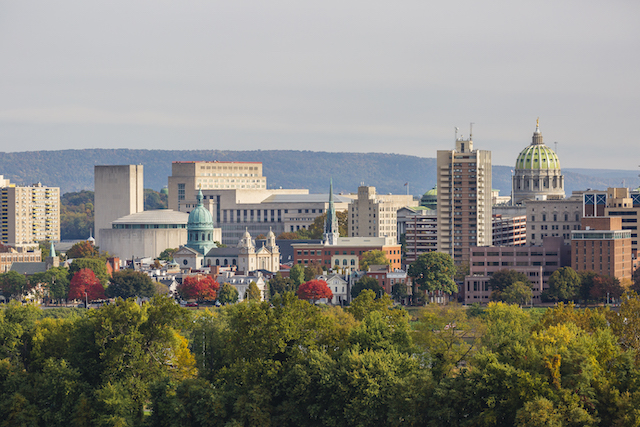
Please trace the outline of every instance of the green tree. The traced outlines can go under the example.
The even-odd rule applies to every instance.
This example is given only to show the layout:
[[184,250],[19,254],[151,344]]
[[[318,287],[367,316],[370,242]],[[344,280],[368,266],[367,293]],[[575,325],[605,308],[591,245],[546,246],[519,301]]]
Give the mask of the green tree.
[[580,279],[580,283],[579,296],[582,301],[588,301],[592,299],[591,294],[591,290],[593,286],[593,279],[598,275],[593,271],[579,271],[578,275]]
[[154,283],[147,274],[129,269],[125,269],[113,273],[111,278],[109,280],[109,284],[106,290],[107,297],[114,298],[119,297],[125,299],[135,297],[152,297],[155,293]]
[[84,191],[67,193],[61,196],[60,217],[61,239],[87,239],[94,228],[94,195],[93,191],[82,190]]
[[161,252],[158,258],[158,259],[163,260],[169,262],[173,261],[173,258],[175,254],[178,250],[178,248],[167,248]]
[[620,281],[616,278],[602,275],[598,275],[593,278],[593,284],[590,291],[591,300],[603,300],[608,299],[609,303],[613,299],[619,298],[624,292],[624,290],[620,284]]
[[218,301],[222,304],[233,304],[237,302],[239,298],[239,292],[235,287],[228,283],[223,283],[220,288],[218,295]]
[[292,280],[295,286],[299,286],[300,284],[304,283],[304,267],[300,264],[294,264],[290,270],[289,276]]
[[392,289],[391,294],[395,301],[399,301],[407,296],[407,285],[404,283],[397,283],[392,286]]
[[579,294],[581,280],[577,273],[570,267],[562,267],[552,273],[548,281],[549,287],[547,291],[547,297],[555,301],[566,301],[575,299]]
[[311,280],[314,280],[318,275],[322,275],[323,271],[322,267],[320,264],[316,263],[312,263],[304,267],[304,281],[307,282]]
[[34,274],[31,278],[31,283],[40,283],[46,285],[49,298],[60,301],[67,298],[69,287],[69,278],[67,269],[63,267],[54,267],[44,272]]
[[491,299],[495,301],[500,301],[501,299],[500,295],[507,287],[512,285],[517,282],[530,283],[527,276],[523,273],[508,269],[503,269],[495,272],[491,277],[488,284],[492,289]]
[[357,298],[363,290],[368,289],[374,292],[376,296],[376,298],[380,298],[385,292],[383,287],[379,285],[378,281],[374,278],[370,276],[365,275],[358,280],[351,288],[351,298]]
[[167,194],[161,193],[156,191],[152,189],[144,189],[144,210],[168,209],[168,198]]
[[636,293],[640,292],[640,268],[637,268],[634,272],[632,278],[633,282],[631,286],[631,290],[635,291]]
[[506,303],[511,304],[525,305],[528,301],[530,301],[533,295],[531,289],[530,282],[525,282],[519,281],[508,286],[501,292],[499,297],[501,301]]
[[429,252],[419,256],[417,260],[410,264],[408,271],[408,275],[412,277],[421,290],[428,292],[439,291],[449,294],[457,292],[458,288],[453,278],[456,271],[453,261],[450,255],[439,252]]
[[5,297],[21,298],[27,291],[29,286],[29,282],[25,276],[15,271],[8,271],[8,272],[0,274],[0,290]]
[[245,299],[252,301],[260,301],[262,298],[261,292],[257,285],[255,281],[252,281],[249,285],[249,286],[246,292]]
[[292,292],[296,293],[298,289],[298,286],[294,284],[294,280],[289,277],[286,278],[282,276],[281,272],[277,272],[275,276],[270,279],[268,283],[269,291],[270,296],[273,297],[277,294],[282,295],[287,292]]
[[[324,230],[327,214],[325,211],[324,213],[316,217],[313,223],[306,229],[301,229],[296,232],[297,239],[322,239],[324,234]],[[347,237],[348,233],[348,226],[347,219],[348,213],[346,209],[342,211],[336,211],[336,215],[338,223],[339,235],[342,237]]]
[[106,267],[106,261],[101,258],[77,258],[79,259],[74,259],[69,268],[68,274],[70,279],[74,276],[76,272],[80,271],[82,269],[87,268],[93,271],[95,275],[103,286],[107,284],[109,280],[109,274]]
[[67,258],[71,259],[86,258],[96,258],[100,256],[98,247],[94,246],[91,242],[87,241],[82,241],[73,245],[66,253]]
[[364,271],[368,271],[370,265],[390,265],[390,260],[386,256],[385,252],[380,250],[371,250],[363,253],[360,259],[360,270]]

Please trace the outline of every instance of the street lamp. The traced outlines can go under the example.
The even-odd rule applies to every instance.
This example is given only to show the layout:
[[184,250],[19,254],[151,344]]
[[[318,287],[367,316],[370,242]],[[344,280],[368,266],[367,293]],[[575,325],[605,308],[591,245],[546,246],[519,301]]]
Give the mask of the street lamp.
[[86,291],[84,291],[85,297],[85,308],[88,309],[88,296]]

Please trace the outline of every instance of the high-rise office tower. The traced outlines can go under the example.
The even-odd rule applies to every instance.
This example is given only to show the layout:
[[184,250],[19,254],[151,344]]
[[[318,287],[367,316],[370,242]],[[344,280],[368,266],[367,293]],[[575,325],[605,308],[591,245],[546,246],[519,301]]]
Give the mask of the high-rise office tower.
[[438,251],[450,254],[457,264],[468,260],[470,256],[470,248],[476,246],[488,246],[492,244],[492,216],[491,193],[492,173],[491,152],[484,150],[474,150],[471,134],[468,140],[456,135],[456,148],[452,150],[438,150],[437,155],[437,185]]

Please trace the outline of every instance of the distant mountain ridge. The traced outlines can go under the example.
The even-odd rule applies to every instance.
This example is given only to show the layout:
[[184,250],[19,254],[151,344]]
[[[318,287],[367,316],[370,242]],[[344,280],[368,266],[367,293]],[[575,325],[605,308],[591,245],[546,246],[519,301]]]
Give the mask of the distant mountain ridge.
[[[171,172],[171,161],[259,161],[263,163],[263,170],[269,188],[308,188],[311,193],[328,193],[329,180],[333,178],[335,192],[356,192],[358,186],[362,183],[376,187],[378,193],[406,194],[408,186],[409,194],[420,195],[432,188],[436,181],[436,159],[405,155],[378,153],[339,153],[286,150],[233,151],[229,150],[145,150],[123,149],[85,149],[2,153],[0,157],[0,174],[18,184],[25,185],[41,182],[45,185],[60,187],[63,194],[87,189],[92,190],[94,185],[93,165],[140,164],[144,165],[145,188],[159,190],[166,185]],[[567,196],[571,191],[592,188],[604,189],[614,186],[625,186],[635,188],[640,186],[638,171],[621,170],[575,169],[563,169]],[[500,190],[503,196],[511,193],[511,167],[493,165],[493,188]]]

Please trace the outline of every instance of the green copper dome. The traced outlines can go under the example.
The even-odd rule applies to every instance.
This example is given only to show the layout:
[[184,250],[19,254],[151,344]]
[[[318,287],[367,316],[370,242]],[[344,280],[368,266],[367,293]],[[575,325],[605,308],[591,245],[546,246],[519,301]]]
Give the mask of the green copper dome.
[[437,205],[437,186],[434,186],[431,190],[427,191],[422,197],[420,202],[420,206],[426,207],[430,209],[435,209]]
[[517,158],[515,168],[522,170],[557,170],[561,169],[558,157],[555,152],[545,145],[541,144],[532,144],[524,149]]
[[198,203],[196,208],[190,212],[188,219],[188,223],[187,228],[192,229],[213,228],[213,219],[211,213],[204,207],[202,202],[203,196],[200,189],[197,199]]

